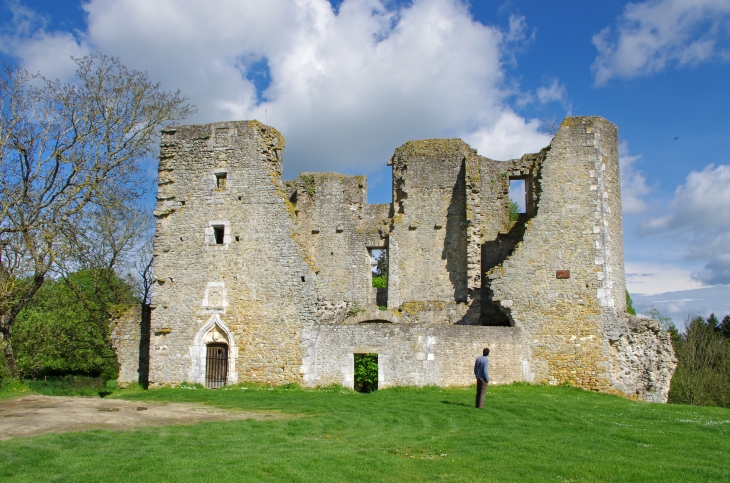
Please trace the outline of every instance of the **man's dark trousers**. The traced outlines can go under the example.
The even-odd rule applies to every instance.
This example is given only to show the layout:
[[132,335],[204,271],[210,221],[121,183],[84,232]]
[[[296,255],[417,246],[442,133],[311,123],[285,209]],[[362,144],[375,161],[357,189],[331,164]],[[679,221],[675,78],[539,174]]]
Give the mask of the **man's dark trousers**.
[[476,407],[477,408],[483,408],[485,396],[488,384],[488,381],[477,377]]

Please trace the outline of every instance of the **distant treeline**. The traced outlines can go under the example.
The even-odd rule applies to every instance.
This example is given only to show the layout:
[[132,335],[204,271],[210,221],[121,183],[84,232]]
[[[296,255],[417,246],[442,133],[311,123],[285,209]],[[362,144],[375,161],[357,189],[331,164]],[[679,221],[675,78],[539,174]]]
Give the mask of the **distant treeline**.
[[667,318],[663,320],[672,337],[672,342],[678,362],[677,368],[671,382],[669,402],[687,404],[730,407],[730,314],[725,316],[721,322],[713,313],[707,318],[697,316],[688,318],[685,329],[680,332]]

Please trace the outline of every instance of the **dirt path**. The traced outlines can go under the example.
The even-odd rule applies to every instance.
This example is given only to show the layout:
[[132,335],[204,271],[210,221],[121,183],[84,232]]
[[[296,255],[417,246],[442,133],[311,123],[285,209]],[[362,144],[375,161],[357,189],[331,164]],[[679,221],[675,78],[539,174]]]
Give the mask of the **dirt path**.
[[266,420],[289,418],[293,416],[275,412],[228,410],[200,404],[166,403],[154,403],[113,399],[103,399],[96,397],[57,397],[38,395],[31,395],[20,398],[0,401],[0,441],[22,436],[32,436],[45,433],[56,433],[102,429],[107,430],[118,430],[149,426],[157,426],[181,424],[192,424],[203,421],[253,419]]

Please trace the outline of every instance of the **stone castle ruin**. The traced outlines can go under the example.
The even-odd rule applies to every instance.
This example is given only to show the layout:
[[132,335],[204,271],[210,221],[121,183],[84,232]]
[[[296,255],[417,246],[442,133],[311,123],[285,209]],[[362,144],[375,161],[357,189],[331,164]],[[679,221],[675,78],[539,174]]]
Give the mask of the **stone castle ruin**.
[[[246,380],[270,384],[298,383],[307,386],[338,384],[352,388],[355,354],[377,354],[379,388],[396,385],[464,386],[474,383],[472,365],[484,346],[491,349],[490,374],[494,383],[527,382],[571,385],[651,401],[666,401],[675,361],[669,338],[655,321],[626,314],[620,185],[616,126],[599,117],[567,117],[549,146],[540,152],[505,162],[484,158],[458,138],[411,141],[396,149],[389,163],[394,171],[392,204],[367,204],[367,177],[327,173],[302,173],[294,181],[282,181],[283,137],[273,128],[252,120],[165,128],[161,142],[152,304],[146,319],[130,313],[113,321],[112,335],[120,363],[120,384],[143,380],[153,386],[192,382],[214,387]],[[512,180],[524,180],[526,211],[510,221],[509,187]],[[387,259],[387,287],[372,288],[372,269],[376,255]]]

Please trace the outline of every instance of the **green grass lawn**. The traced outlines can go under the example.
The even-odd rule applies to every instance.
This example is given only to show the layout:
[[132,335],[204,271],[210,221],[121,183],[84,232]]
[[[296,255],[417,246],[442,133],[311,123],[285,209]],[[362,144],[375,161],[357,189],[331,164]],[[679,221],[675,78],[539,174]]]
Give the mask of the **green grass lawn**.
[[490,387],[484,410],[473,409],[474,390],[427,388],[397,388],[362,394],[341,389],[305,390],[294,388],[231,388],[226,390],[176,389],[117,392],[114,397],[147,401],[204,402],[220,407],[271,410],[300,414],[299,418],[269,421],[244,420],[149,428],[120,432],[98,431],[21,438],[0,442],[0,481],[148,481],[159,482],[202,481],[298,481],[337,482],[395,481],[412,482],[449,481],[478,482],[490,481],[691,482],[730,482],[730,409],[630,402],[622,398],[563,387],[517,385]]

